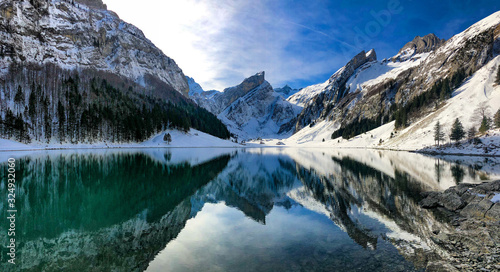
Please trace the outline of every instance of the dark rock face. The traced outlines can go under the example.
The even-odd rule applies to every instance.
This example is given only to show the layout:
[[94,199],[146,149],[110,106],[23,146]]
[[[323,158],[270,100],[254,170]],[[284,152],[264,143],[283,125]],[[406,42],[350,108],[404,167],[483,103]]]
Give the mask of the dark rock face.
[[313,101],[306,106],[297,118],[297,122],[294,130],[297,131],[308,125],[313,121],[317,119],[324,119],[330,114],[332,109],[342,104],[342,99],[348,94],[349,90],[346,89],[346,83],[359,67],[368,62],[375,61],[377,57],[375,52],[372,48],[367,54],[364,50],[358,54],[345,65],[329,78],[329,83],[324,92],[321,93],[313,99]]
[[479,216],[480,217],[484,217],[487,211],[491,209],[494,204],[491,200],[495,194],[493,192],[500,192],[500,180],[492,182],[479,184],[461,184],[457,186],[449,188],[449,189],[442,193],[432,192],[427,194],[427,196],[420,202],[420,206],[424,208],[430,208],[443,207],[449,211],[458,213],[462,216],[471,217]]
[[455,193],[453,192],[447,192],[446,194],[440,195],[438,203],[442,206],[451,211],[455,211],[465,206],[465,202]]
[[438,38],[435,34],[431,33],[422,37],[416,36],[413,40],[409,42],[399,50],[398,54],[395,60],[401,60],[399,56],[403,57],[402,55],[404,54],[404,58],[406,59],[416,54],[425,53],[433,51],[443,44],[444,44],[446,40]]
[[225,89],[221,98],[222,104],[229,105],[236,100],[264,83],[265,79],[265,72],[261,72],[256,74],[250,77],[245,79],[242,83],[234,87],[227,88]]
[[497,181],[489,182],[478,184],[461,184],[451,188],[442,193],[433,192],[424,194],[425,198],[420,203],[421,207],[426,208],[430,208],[437,213],[444,215],[446,219],[450,221],[452,225],[457,226],[455,230],[449,233],[435,232],[436,236],[430,237],[433,241],[450,254],[449,263],[453,266],[441,267],[428,266],[428,271],[498,271],[500,265],[498,262],[500,254],[500,202],[492,201],[494,196],[500,193],[500,180]]

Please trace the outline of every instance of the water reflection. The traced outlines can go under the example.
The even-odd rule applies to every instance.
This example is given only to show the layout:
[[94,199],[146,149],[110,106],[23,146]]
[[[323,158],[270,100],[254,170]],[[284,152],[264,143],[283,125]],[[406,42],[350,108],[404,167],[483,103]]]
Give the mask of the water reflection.
[[[456,160],[451,162],[410,153],[354,150],[333,151],[293,149],[187,149],[155,150],[64,152],[43,152],[27,155],[18,152],[17,186],[18,228],[22,231],[18,238],[18,264],[13,271],[138,271],[233,271],[237,270],[268,271],[314,270],[319,271],[368,269],[373,270],[409,271],[423,268],[427,262],[444,254],[429,238],[432,230],[449,228],[448,224],[417,205],[422,191],[441,190],[460,182],[477,182],[484,176],[495,177],[496,171],[478,171],[479,167],[488,170],[488,164],[463,166]],[[6,195],[5,179],[6,166],[3,162],[0,171],[2,181],[1,194]],[[6,225],[0,227],[0,243],[7,244]],[[3,262],[1,270],[12,269]],[[3,203],[0,208],[5,216],[6,210]],[[2,248],[3,258],[7,249]]]

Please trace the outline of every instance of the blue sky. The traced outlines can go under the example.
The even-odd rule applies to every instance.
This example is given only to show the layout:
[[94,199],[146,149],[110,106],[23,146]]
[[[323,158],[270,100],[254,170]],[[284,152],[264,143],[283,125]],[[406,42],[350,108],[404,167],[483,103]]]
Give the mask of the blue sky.
[[481,0],[403,1],[396,0],[380,1],[343,0],[334,1],[308,0],[255,0],[249,1],[227,0],[143,0],[138,6],[137,1],[125,0],[104,0],[110,10],[116,11],[122,19],[137,26],[168,56],[174,59],[186,75],[193,77],[205,90],[214,89],[220,90],[240,83],[243,79],[260,71],[266,71],[266,79],[275,87],[281,87],[286,84],[298,88],[323,82],[361,50],[375,49],[379,60],[396,54],[401,47],[415,37],[435,33],[438,37],[447,39],[487,16],[500,10],[500,1]]

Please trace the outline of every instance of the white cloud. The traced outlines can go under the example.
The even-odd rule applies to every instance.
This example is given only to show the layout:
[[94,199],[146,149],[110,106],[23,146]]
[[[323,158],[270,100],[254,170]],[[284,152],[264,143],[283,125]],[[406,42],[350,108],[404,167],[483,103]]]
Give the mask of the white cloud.
[[128,0],[104,0],[109,9],[115,11],[122,19],[139,27],[165,54],[174,59],[186,75],[193,77],[205,89],[223,89],[240,83],[243,79],[260,71],[266,71],[266,79],[277,87],[291,81],[308,79],[331,70],[336,64],[337,59],[343,62],[342,58],[336,58],[333,53],[309,51],[304,43],[313,41],[305,41],[304,30],[328,40],[328,34],[304,25],[299,18],[288,18],[282,14],[278,16],[271,3],[264,0],[246,1],[218,0],[182,0],[145,0],[140,2]]

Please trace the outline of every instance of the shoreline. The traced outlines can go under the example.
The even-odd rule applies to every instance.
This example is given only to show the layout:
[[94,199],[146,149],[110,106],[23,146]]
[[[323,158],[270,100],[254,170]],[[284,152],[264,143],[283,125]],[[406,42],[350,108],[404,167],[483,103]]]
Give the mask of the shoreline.
[[[325,146],[307,146],[296,145],[292,146],[286,145],[265,145],[248,143],[244,145],[236,143],[234,146],[223,145],[191,146],[183,146],[173,145],[175,146],[160,145],[156,146],[152,145],[142,145],[139,143],[124,144],[126,145],[84,146],[72,145],[57,147],[35,147],[4,149],[0,147],[0,152],[12,152],[35,151],[45,151],[68,150],[89,150],[96,149],[94,150],[115,149],[147,149],[158,148],[162,149],[177,148],[197,148],[201,149],[206,148],[303,148],[307,149],[312,148],[325,148]],[[489,154],[467,153],[459,152],[461,153],[428,151],[422,150],[403,149],[391,148],[367,147],[341,147],[331,146],[330,149],[355,149],[376,150],[391,151],[415,153],[424,155],[435,156],[433,157],[440,156],[485,157],[495,158],[500,157],[500,154]]]

